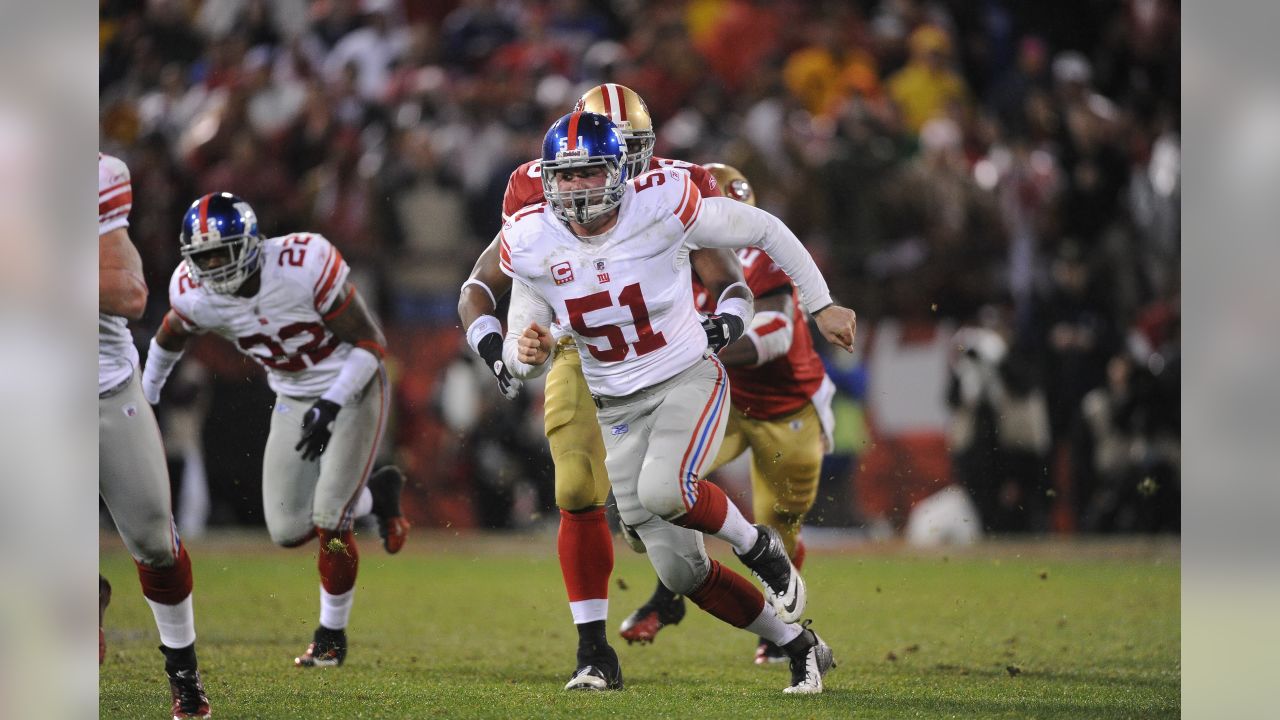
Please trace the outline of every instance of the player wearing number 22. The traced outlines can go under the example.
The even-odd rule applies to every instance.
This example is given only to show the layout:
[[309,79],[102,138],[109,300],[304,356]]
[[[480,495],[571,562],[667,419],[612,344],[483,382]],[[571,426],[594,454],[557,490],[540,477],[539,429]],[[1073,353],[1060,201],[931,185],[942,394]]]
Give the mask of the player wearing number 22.
[[388,414],[389,390],[383,361],[383,333],[348,277],[350,270],[337,248],[319,234],[299,233],[266,239],[260,237],[256,214],[246,202],[229,193],[214,193],[194,201],[182,221],[180,262],[170,282],[170,309],[152,342],[142,379],[147,401],[157,403],[164,383],[192,335],[207,332],[219,334],[266,368],[269,384],[277,395],[263,461],[263,512],[272,541],[284,547],[298,547],[319,536],[320,622],[310,646],[294,663],[300,667],[338,666],[346,659],[346,629],[352,606],[359,557],[352,527],[354,518],[373,512],[386,550],[393,553],[402,547],[408,527],[398,505],[404,477],[390,465],[370,475]]
[[[717,346],[736,340],[752,322],[751,293],[741,284],[722,293],[710,333],[693,303],[689,253],[700,247],[738,248],[756,246],[767,252],[797,285],[803,301],[828,339],[849,350],[853,345],[854,313],[833,303],[822,275],[795,236],[772,215],[726,198],[703,198],[688,173],[677,169],[652,170],[628,182],[625,142],[609,118],[581,110],[558,119],[543,139],[542,174],[547,203],[522,210],[503,225],[500,267],[514,279],[503,358],[515,376],[528,379],[544,372],[553,347],[552,323],[579,345],[584,376],[593,395],[606,452],[606,466],[623,522],[642,542],[663,584],[723,621],[770,640],[784,649],[792,663],[791,693],[821,693],[823,676],[833,665],[831,650],[814,632],[798,624],[806,603],[805,587],[776,531],[749,523],[719,488],[701,480],[701,473],[717,453],[724,436],[729,403],[726,370],[708,347],[708,337],[722,335]],[[738,574],[706,556],[703,533],[724,539],[764,586],[768,598]]]

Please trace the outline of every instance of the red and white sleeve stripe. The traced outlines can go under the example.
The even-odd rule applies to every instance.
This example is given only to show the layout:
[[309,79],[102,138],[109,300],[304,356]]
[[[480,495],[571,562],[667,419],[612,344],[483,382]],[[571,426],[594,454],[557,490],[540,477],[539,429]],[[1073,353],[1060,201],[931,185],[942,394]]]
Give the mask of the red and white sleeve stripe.
[[123,162],[116,158],[99,154],[99,235],[104,234],[112,230],[128,226],[128,217],[132,204],[132,194],[131,181],[127,167]]
[[702,195],[688,174],[685,174],[683,195],[680,204],[674,213],[680,221],[686,232],[691,228],[696,221],[702,206]]
[[337,247],[330,245],[330,253],[317,280],[313,287],[314,293],[314,305],[316,310],[323,313],[332,303],[341,289],[341,285],[338,281],[345,273],[346,264]]
[[500,237],[500,267],[506,274],[514,276],[514,270],[511,262],[510,249],[504,233]]

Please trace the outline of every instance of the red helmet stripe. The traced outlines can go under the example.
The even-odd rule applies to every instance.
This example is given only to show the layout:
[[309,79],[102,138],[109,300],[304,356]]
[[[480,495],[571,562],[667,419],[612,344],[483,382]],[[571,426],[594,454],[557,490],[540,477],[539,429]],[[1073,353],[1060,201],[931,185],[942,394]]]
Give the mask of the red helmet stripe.
[[605,86],[615,95],[615,101],[617,108],[617,119],[622,122],[627,121],[625,99],[618,85],[611,83]]
[[200,199],[199,214],[200,232],[203,234],[208,232],[207,223],[207,214],[208,206],[211,195],[206,195]]
[[613,115],[612,100],[611,102],[610,92],[611,84],[605,84],[600,86],[601,95],[603,103],[604,114],[612,119]]
[[568,117],[568,145],[563,147],[567,150],[577,150],[577,120],[582,117],[582,113],[574,113]]
[[567,150],[576,150],[578,132],[578,124],[581,116],[581,112],[574,112],[570,117],[567,133]]

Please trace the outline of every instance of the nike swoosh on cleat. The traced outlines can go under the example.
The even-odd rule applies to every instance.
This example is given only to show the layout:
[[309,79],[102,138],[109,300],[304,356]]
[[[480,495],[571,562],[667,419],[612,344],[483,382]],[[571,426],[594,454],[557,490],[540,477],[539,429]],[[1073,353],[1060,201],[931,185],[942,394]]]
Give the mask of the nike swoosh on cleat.
[[796,609],[799,599],[799,594],[797,590],[797,580],[793,572],[790,581],[788,591],[791,595],[791,601],[784,606],[788,613],[794,613]]

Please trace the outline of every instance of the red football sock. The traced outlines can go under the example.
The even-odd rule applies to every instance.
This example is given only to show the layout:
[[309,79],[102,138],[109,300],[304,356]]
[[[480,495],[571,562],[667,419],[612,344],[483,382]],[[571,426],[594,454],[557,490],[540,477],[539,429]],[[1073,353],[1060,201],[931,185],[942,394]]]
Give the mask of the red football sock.
[[324,589],[330,594],[337,595],[345,593],[354,587],[358,569],[359,557],[353,533],[349,530],[341,532],[333,530],[317,529],[320,540],[320,549],[318,557],[318,567]]
[[154,602],[166,605],[175,605],[181,602],[192,593],[193,583],[191,563],[184,546],[179,543],[175,564],[167,567],[153,567],[135,562],[144,596]]
[[799,538],[796,539],[794,557],[792,557],[792,562],[798,571],[802,568],[806,555],[806,547],[803,541]]
[[744,628],[754,621],[764,609],[765,599],[760,590],[753,584],[740,575],[722,566],[717,560],[711,560],[711,569],[705,581],[694,591],[688,594],[688,598],[704,610],[727,623],[739,628]]
[[570,512],[562,510],[557,542],[558,552],[564,582],[570,602],[599,599],[607,599],[609,579],[614,565],[613,541],[606,521],[604,508],[598,507],[582,512]]
[[671,521],[674,524],[714,535],[722,529],[728,514],[729,499],[718,486],[704,480],[697,480],[695,484],[697,498],[693,506],[683,515]]

